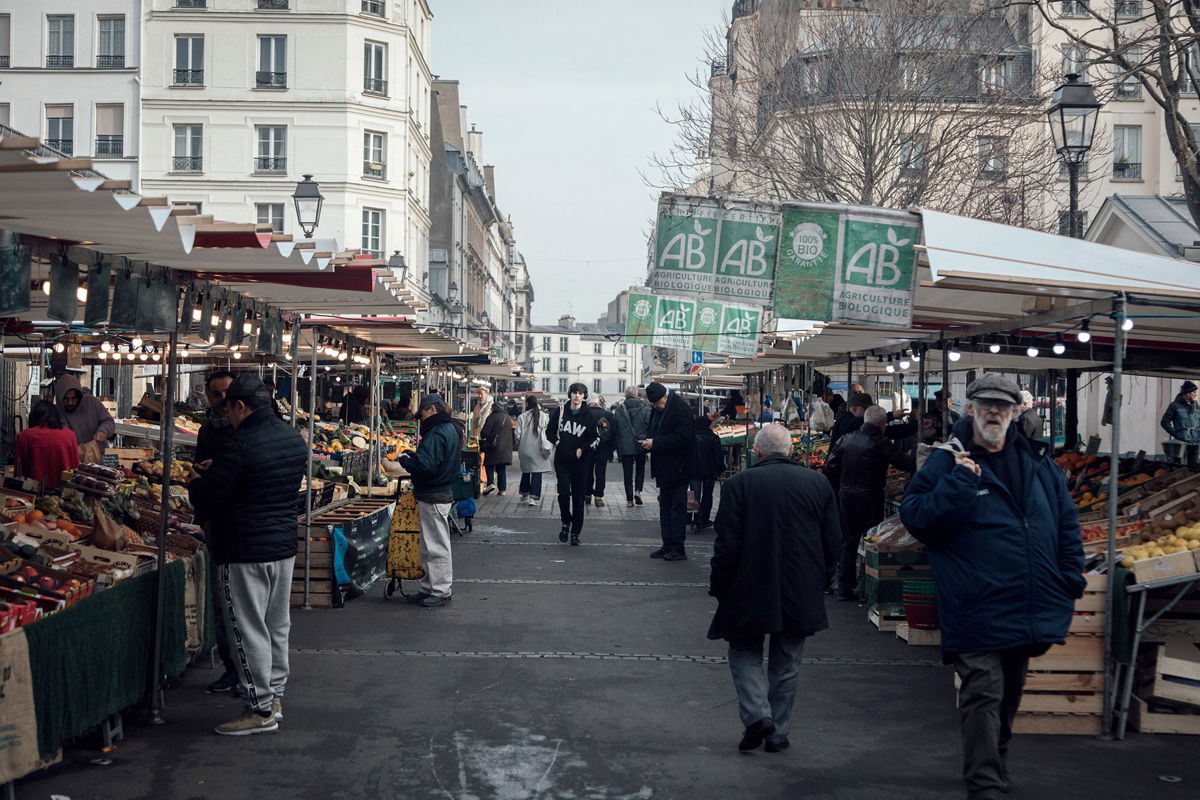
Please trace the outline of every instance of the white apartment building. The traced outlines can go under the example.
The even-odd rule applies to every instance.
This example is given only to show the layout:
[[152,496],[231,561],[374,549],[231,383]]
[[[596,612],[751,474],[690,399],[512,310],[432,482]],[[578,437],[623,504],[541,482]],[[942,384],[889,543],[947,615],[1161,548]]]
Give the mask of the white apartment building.
[[0,124],[42,139],[50,147],[70,155],[92,158],[97,170],[111,177],[137,183],[139,140],[139,69],[141,61],[140,22],[143,0],[0,0]]
[[530,331],[531,345],[530,353],[534,373],[538,376],[535,388],[560,400],[566,400],[568,387],[575,382],[583,383],[589,389],[589,400],[601,394],[607,407],[619,400],[629,385],[640,385],[636,377],[640,374],[640,348],[618,340],[624,334],[624,326],[593,324],[577,324],[574,318],[568,315],[561,318],[557,326],[533,326]]
[[291,195],[304,174],[313,174],[325,199],[317,236],[385,258],[398,250],[415,269],[427,263],[429,225],[430,37],[431,13],[426,0],[147,0],[143,24],[141,190],[168,193],[174,200],[193,202],[217,218],[270,223],[277,232],[300,235],[291,207]]

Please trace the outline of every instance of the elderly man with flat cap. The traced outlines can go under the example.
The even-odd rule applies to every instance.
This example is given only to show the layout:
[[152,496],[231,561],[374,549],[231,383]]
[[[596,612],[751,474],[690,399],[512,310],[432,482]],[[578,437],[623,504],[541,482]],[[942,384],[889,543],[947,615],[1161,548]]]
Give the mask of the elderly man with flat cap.
[[1015,423],[1021,390],[1012,378],[987,372],[967,387],[967,416],[953,425],[951,440],[933,451],[907,490],[899,513],[908,530],[927,546],[935,577],[944,661],[953,665],[960,679],[959,707],[964,753],[963,774],[970,800],[997,800],[1010,789],[1007,756],[1013,721],[1020,703],[1030,658],[1044,654],[1052,644],[1064,644],[1076,601],[1084,592],[1083,555],[1078,518],[1063,476],[1052,461],[1046,444],[1027,438]]

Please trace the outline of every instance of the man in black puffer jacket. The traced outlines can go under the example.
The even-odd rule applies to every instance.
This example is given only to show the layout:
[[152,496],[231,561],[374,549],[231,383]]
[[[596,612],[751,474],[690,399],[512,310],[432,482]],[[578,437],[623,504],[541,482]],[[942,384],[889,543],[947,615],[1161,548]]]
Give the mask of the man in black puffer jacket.
[[234,380],[225,394],[227,417],[236,430],[224,440],[210,467],[201,475],[193,471],[188,491],[209,516],[210,549],[219,574],[220,596],[218,600],[239,675],[241,690],[249,705],[240,717],[216,727],[217,734],[239,736],[275,731],[282,716],[282,700],[288,676],[289,607],[293,567],[297,548],[296,522],[299,491],[310,451],[300,434],[273,414],[270,393],[258,377],[244,373]]
[[688,482],[691,476],[695,447],[695,439],[691,412],[686,402],[673,391],[669,392],[662,384],[655,382],[647,385],[645,394],[653,407],[647,435],[639,444],[651,454],[651,471],[659,489],[660,528],[663,546],[651,553],[649,557],[672,561],[686,561],[685,549]]

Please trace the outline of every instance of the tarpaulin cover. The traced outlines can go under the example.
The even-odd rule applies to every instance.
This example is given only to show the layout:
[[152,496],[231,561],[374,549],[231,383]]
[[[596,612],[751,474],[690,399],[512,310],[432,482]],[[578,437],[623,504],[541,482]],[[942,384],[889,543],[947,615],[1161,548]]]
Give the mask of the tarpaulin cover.
[[110,286],[112,270],[110,263],[102,263],[91,267],[88,272],[87,289],[88,293],[84,319],[85,326],[92,327],[103,325],[108,322],[109,316]]
[[30,310],[30,280],[31,270],[30,249],[18,245],[10,247],[0,247],[0,314],[6,314]]
[[59,254],[53,254],[51,258],[50,279],[50,291],[47,314],[50,319],[70,323],[74,321],[77,304],[78,276],[78,268]]

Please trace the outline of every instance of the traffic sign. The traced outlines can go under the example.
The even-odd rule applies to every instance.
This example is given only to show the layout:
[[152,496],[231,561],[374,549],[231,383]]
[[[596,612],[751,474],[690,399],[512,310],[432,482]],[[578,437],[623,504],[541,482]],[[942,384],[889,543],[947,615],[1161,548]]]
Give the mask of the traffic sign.
[[696,365],[702,365],[704,360],[703,357],[703,353],[700,351],[691,351],[691,364]]

